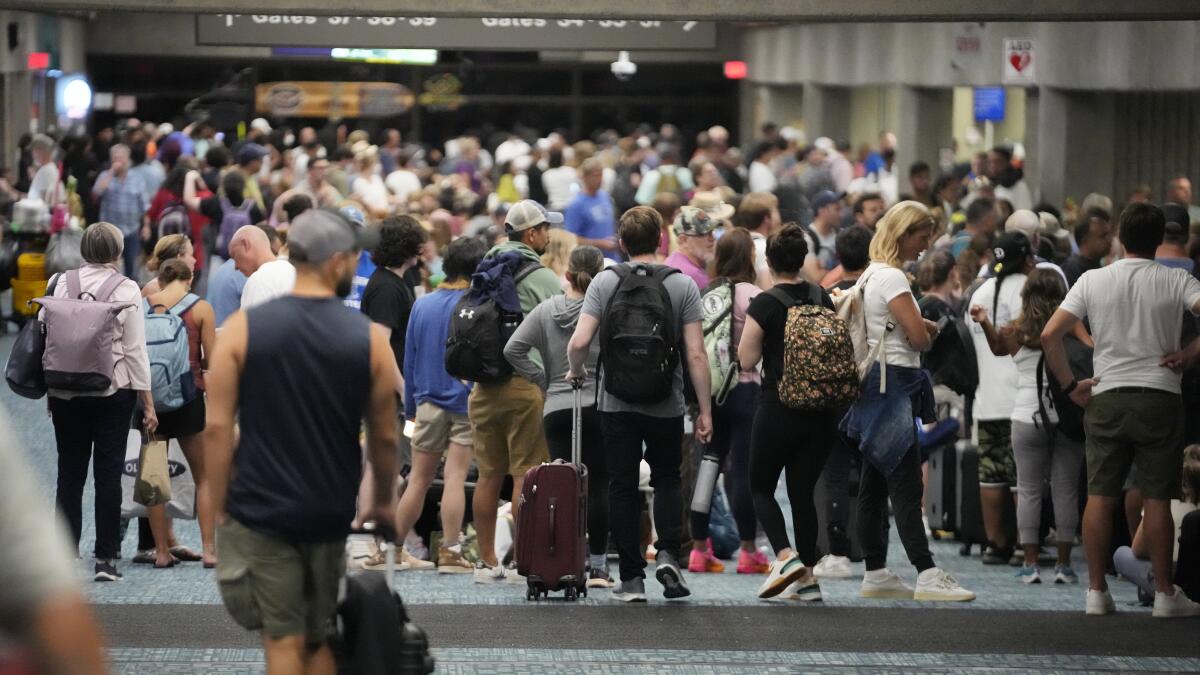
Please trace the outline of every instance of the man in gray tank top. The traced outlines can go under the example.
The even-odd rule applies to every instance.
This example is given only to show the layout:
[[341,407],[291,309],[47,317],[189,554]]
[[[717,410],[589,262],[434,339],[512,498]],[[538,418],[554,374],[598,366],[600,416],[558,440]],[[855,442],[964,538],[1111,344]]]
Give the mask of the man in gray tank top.
[[[231,316],[225,323],[208,371],[208,420],[205,439],[214,508],[219,515],[217,581],[228,612],[244,629],[261,631],[269,672],[335,672],[333,655],[325,641],[336,604],[338,582],[345,570],[344,552],[363,466],[359,435],[364,418],[367,425],[367,453],[375,481],[373,506],[363,520],[391,523],[396,439],[395,362],[386,334],[358,312],[343,306],[363,244],[355,230],[336,213],[312,210],[295,219],[289,233],[290,259],[297,269],[293,293]],[[233,426],[237,418],[241,431],[235,448]]]

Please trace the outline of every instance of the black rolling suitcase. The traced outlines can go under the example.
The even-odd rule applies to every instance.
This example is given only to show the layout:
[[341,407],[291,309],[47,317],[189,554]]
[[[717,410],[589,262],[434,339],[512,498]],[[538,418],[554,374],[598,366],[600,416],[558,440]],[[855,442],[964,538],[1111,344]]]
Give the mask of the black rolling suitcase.
[[956,518],[955,537],[962,544],[960,555],[969,556],[974,545],[986,546],[988,539],[983,520],[978,476],[979,468],[979,448],[968,440],[959,440],[953,448],[956,456],[955,501]]
[[335,620],[335,633],[332,643],[339,675],[425,675],[434,671],[435,662],[430,654],[426,635],[408,616],[402,600],[392,586],[395,573],[395,543],[383,543],[387,562],[385,571],[360,571],[347,574],[339,591],[339,600]]
[[958,454],[955,445],[947,445],[932,451],[927,462],[929,467],[925,498],[925,516],[934,539],[940,539],[953,535],[958,528]]

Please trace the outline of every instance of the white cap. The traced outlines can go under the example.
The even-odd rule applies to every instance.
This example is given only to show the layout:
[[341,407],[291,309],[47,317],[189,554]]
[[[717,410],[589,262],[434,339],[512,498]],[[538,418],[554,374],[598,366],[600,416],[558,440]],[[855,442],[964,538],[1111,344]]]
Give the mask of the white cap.
[[260,117],[253,119],[250,123],[250,128],[265,133],[270,133],[272,129],[268,121],[265,118]]
[[156,132],[159,137],[164,137],[169,135],[174,132],[174,128],[172,124],[168,123],[162,123],[157,128]]
[[1025,235],[1032,242],[1038,235],[1041,228],[1041,221],[1037,214],[1030,210],[1022,209],[1015,211],[1007,220],[1004,227],[1004,232],[1018,232]]
[[535,200],[526,199],[516,203],[508,210],[505,221],[506,230],[511,233],[523,231],[544,223],[559,224],[563,222],[563,213],[549,211]]
[[828,153],[834,151],[835,145],[832,139],[823,136],[818,138],[814,141],[814,146],[819,149]]

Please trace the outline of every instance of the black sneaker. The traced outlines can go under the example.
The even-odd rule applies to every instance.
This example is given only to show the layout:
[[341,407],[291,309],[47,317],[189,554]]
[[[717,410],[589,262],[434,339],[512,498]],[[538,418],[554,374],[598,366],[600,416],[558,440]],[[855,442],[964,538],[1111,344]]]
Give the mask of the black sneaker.
[[672,555],[666,552],[659,552],[656,559],[657,563],[656,578],[664,587],[663,596],[668,599],[677,599],[689,596],[690,591],[684,580],[678,564]]
[[982,564],[987,565],[1008,565],[1013,554],[1013,549],[1002,549],[994,547],[989,547],[984,552],[982,558]]
[[123,578],[111,560],[99,560],[95,563],[94,570],[94,581],[99,582],[110,582],[119,581]]
[[589,571],[589,575],[586,584],[586,588],[613,588],[614,582],[610,576],[607,569],[602,568],[598,569],[593,568]]

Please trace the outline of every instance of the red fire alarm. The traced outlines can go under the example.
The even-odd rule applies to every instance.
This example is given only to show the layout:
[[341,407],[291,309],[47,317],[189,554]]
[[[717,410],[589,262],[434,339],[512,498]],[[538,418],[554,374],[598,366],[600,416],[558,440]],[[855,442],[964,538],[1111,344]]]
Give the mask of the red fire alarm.
[[744,79],[747,75],[747,64],[743,61],[726,61],[724,64],[724,74],[727,79],[735,80]]
[[41,70],[48,69],[50,65],[50,54],[46,52],[32,52],[28,55],[27,64],[27,68],[31,70]]

